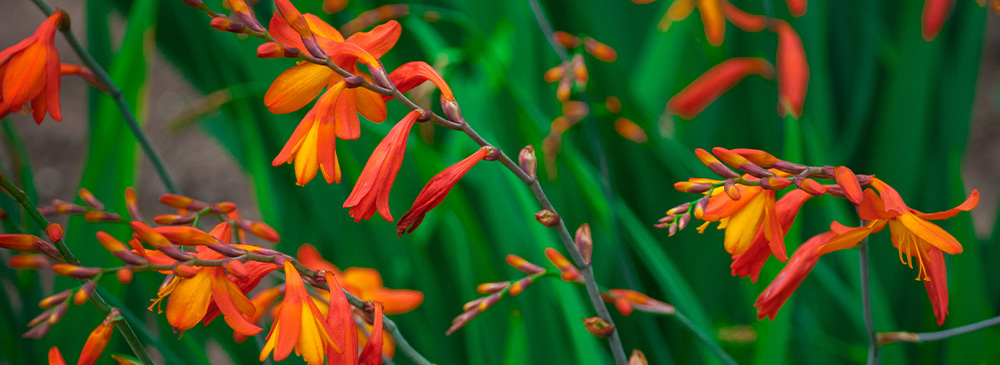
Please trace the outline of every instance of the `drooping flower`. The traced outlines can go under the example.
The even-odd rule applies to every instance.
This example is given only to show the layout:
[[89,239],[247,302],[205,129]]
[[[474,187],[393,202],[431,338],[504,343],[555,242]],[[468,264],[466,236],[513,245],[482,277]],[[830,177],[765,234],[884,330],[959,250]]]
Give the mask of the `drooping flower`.
[[61,79],[59,55],[54,45],[55,33],[66,15],[62,10],[57,10],[42,23],[33,35],[10,47],[0,51],[0,120],[10,113],[25,110],[31,111],[35,121],[40,124],[47,112],[55,121],[61,121],[61,112],[59,100],[59,91]]
[[351,193],[343,205],[346,208],[350,207],[349,215],[357,221],[371,218],[377,210],[382,218],[390,222],[394,221],[389,210],[388,199],[390,191],[402,162],[405,152],[409,131],[422,112],[414,110],[408,113],[406,117],[394,126],[373,152],[361,173]]
[[[281,152],[271,163],[275,166],[294,160],[297,180],[297,184],[302,185],[309,182],[320,168],[327,183],[340,182],[340,170],[335,151],[335,138],[350,140],[360,138],[359,114],[374,122],[382,122],[386,117],[386,107],[381,95],[361,87],[349,88],[341,76],[326,66],[305,62],[292,67],[277,77],[265,95],[264,102],[271,112],[281,114],[295,111],[306,105],[327,89],[299,125]],[[311,14],[298,14],[290,4],[286,4],[288,12],[297,14],[293,22],[277,14],[272,18],[269,29],[274,38],[287,47],[302,49],[313,46],[303,41],[315,42],[318,49],[329,55],[332,61],[345,70],[368,80],[373,80],[359,71],[358,62],[365,63],[373,74],[375,81],[384,80],[388,78],[378,59],[394,46],[401,32],[398,22],[392,21],[378,26],[369,32],[357,33],[346,39],[333,27]],[[302,34],[309,30],[308,38]]]
[[[404,93],[425,82],[430,80],[440,90],[441,94],[440,102],[445,115],[451,120],[455,122],[461,122],[462,120],[460,109],[451,89],[441,76],[435,69],[425,62],[421,61],[414,61],[402,65],[394,70],[389,74],[389,78],[400,91]],[[387,101],[392,97],[388,96],[383,96],[383,100]]]
[[341,348],[331,340],[323,316],[310,295],[306,290],[305,284],[297,270],[288,260],[284,262],[284,271],[286,276],[285,285],[285,296],[277,314],[259,358],[261,362],[273,352],[275,361],[284,360],[294,350],[307,364],[314,365],[323,364],[328,347],[337,352],[341,352]]
[[428,212],[442,202],[455,184],[477,163],[487,157],[491,150],[486,147],[482,147],[477,152],[457,163],[447,168],[432,178],[420,192],[411,208],[397,223],[397,233],[400,237],[405,233],[411,232],[419,226],[427,212]]
[[831,252],[855,247],[862,239],[889,226],[891,233],[891,243],[898,249],[901,263],[912,268],[916,262],[918,272],[916,280],[923,281],[939,325],[943,324],[948,312],[947,281],[943,253],[957,254],[962,252],[961,244],[950,234],[928,220],[948,219],[963,211],[968,211],[978,206],[979,194],[975,189],[962,204],[946,211],[935,213],[923,213],[908,207],[894,189],[877,178],[871,177],[871,185],[875,190],[865,189],[862,203],[858,208],[860,218],[868,223],[859,227],[848,227],[835,222],[831,226],[831,231],[816,236],[797,250],[792,259],[782,272],[757,299],[758,317],[774,317],[779,309],[810,271],[819,257]]
[[786,22],[782,20],[778,20],[773,23],[773,29],[778,35],[777,65],[779,97],[778,114],[783,116],[789,111],[795,119],[801,117],[809,79],[809,68],[801,39],[795,30]]
[[748,75],[757,74],[766,79],[773,79],[774,69],[770,63],[761,58],[730,58],[713,67],[699,77],[668,101],[667,109],[670,113],[678,115],[685,119],[692,119],[704,110],[710,104]]
[[[752,282],[756,282],[762,268],[767,259],[773,253],[762,225],[755,236],[747,251],[741,254],[732,256],[731,270],[733,276],[745,277],[749,276]],[[800,208],[812,195],[800,190],[796,189],[790,191],[777,201],[775,211],[782,235],[786,234],[790,228]]]

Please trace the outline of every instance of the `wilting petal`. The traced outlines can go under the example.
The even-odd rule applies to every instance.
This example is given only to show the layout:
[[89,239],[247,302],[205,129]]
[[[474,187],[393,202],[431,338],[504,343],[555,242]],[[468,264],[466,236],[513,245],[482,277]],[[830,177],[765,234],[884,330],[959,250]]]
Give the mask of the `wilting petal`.
[[329,67],[308,63],[302,63],[285,71],[276,78],[264,96],[264,103],[272,113],[279,114],[288,113],[298,110],[313,100],[326,86],[333,72]]
[[731,58],[715,66],[699,77],[668,101],[667,108],[670,113],[678,115],[685,119],[692,119],[701,112],[710,104],[748,75],[758,74],[767,79],[773,78],[774,69],[766,60],[759,58]]
[[822,254],[818,249],[828,243],[837,233],[826,232],[809,239],[798,248],[781,271],[756,300],[754,307],[758,308],[758,320],[767,317],[772,320],[783,305],[811,271]]
[[346,41],[356,44],[365,50],[375,58],[380,58],[392,48],[396,43],[401,33],[401,26],[396,20],[391,20],[375,27],[370,31],[356,33],[350,36]]
[[786,22],[779,20],[775,24],[774,30],[778,35],[778,47],[777,60],[779,99],[778,111],[780,116],[784,116],[786,111],[791,112],[793,117],[797,118],[801,117],[809,79],[809,68],[801,39],[792,27]]

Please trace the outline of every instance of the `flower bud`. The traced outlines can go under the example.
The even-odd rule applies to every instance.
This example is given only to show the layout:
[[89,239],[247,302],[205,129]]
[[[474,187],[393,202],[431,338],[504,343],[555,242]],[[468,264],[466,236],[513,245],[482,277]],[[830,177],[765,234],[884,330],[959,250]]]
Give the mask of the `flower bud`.
[[741,176],[727,167],[713,155],[706,150],[698,148],[699,149],[695,149],[695,153],[698,159],[706,166],[715,173],[724,178],[736,178]]
[[227,273],[239,279],[245,279],[249,274],[249,272],[245,265],[239,260],[228,260],[225,264],[225,268]]
[[79,196],[84,202],[87,206],[94,210],[104,210],[105,208],[103,204],[88,190],[84,188],[79,188]]
[[198,201],[186,196],[174,194],[163,194],[159,199],[162,204],[179,209],[183,209],[191,211],[199,211],[208,207],[208,204],[200,201]]
[[586,222],[577,229],[575,237],[575,245],[582,256],[586,264],[591,264],[591,259],[593,247],[593,243],[590,226]]
[[677,222],[678,230],[683,230],[687,225],[690,221],[691,217],[690,215],[681,215]]
[[532,276],[528,276],[521,279],[516,282],[509,287],[508,293],[512,296],[517,296],[533,283],[534,278]]
[[175,225],[188,224],[194,221],[194,219],[198,217],[198,212],[191,212],[186,214],[170,214],[160,215],[153,218],[153,221],[158,224],[165,225]]
[[34,254],[19,254],[11,257],[8,261],[8,267],[18,270],[32,270],[43,269],[51,267],[51,263],[44,255]]
[[153,230],[169,240],[172,244],[179,245],[193,246],[202,245],[209,245],[219,243],[219,240],[198,228],[187,226],[163,226],[153,228]]
[[50,243],[39,240],[34,242],[33,246],[34,250],[42,253],[56,261],[62,261],[64,260],[62,256],[58,250]]
[[846,166],[835,167],[833,175],[837,183],[842,189],[847,199],[852,203],[856,205],[860,205],[863,198],[863,191],[856,175]]
[[778,170],[793,174],[798,174],[806,170],[808,166],[793,163],[781,160],[777,160],[772,163],[770,167]]
[[23,338],[40,339],[45,336],[51,327],[52,323],[48,322],[48,318],[52,314],[48,311],[42,314],[45,316],[41,318],[44,320],[38,325],[34,327],[30,330],[26,332],[22,335]]
[[548,260],[561,271],[560,277],[563,281],[572,282],[581,281],[582,276],[578,269],[573,264],[554,248],[549,247],[545,249],[545,254]]
[[753,149],[732,149],[731,152],[735,153],[745,158],[755,165],[765,168],[772,167],[770,166],[779,160],[774,156],[764,151]]
[[608,96],[605,101],[605,105],[608,111],[616,114],[621,112],[622,108],[620,100],[614,96]]
[[225,17],[219,16],[220,17],[215,17],[211,19],[210,24],[211,27],[217,30],[226,32],[230,31],[230,27],[234,25],[229,19]]
[[589,318],[583,318],[582,320],[585,324],[587,331],[594,335],[598,337],[604,338],[608,338],[614,333],[615,329],[614,325],[610,324],[599,317],[593,317]]
[[126,263],[134,265],[143,265],[149,262],[148,260],[128,249],[124,244],[105,232],[98,231],[96,235],[99,242],[109,251],[118,258]]
[[221,243],[215,243],[217,244],[207,245],[208,248],[218,253],[228,257],[237,257],[243,255],[246,251],[230,245]]
[[127,210],[132,220],[139,221],[144,221],[143,217],[138,207],[137,195],[135,191],[132,187],[127,187],[125,191],[125,202]]
[[64,302],[64,303],[58,306],[52,310],[47,320],[49,323],[54,325],[60,321],[68,311],[68,303]]
[[453,321],[453,325],[446,331],[446,335],[450,335],[462,327],[479,314],[478,308],[472,308],[457,317]]
[[797,187],[807,193],[814,196],[822,196],[825,192],[825,188],[820,184],[814,180],[810,178],[803,178],[805,179],[796,178],[794,181]]
[[228,214],[236,210],[237,208],[236,204],[232,202],[222,202],[215,204],[211,204],[209,207],[211,211],[217,214]]
[[88,281],[82,285],[80,289],[75,292],[73,296],[73,302],[77,305],[81,305],[87,301],[95,291],[97,283],[96,281]]
[[477,286],[477,292],[481,294],[491,294],[499,292],[505,289],[510,285],[509,282],[496,282],[492,283],[483,283]]
[[687,212],[690,207],[690,203],[684,203],[670,209],[666,211],[666,216],[670,216],[682,214],[688,213]]
[[457,102],[452,100],[448,100],[442,95],[441,99],[442,109],[448,119],[456,123],[464,124],[465,122],[460,108]]
[[547,227],[555,227],[559,225],[561,220],[559,215],[550,210],[544,209],[535,214],[535,218],[538,222]]
[[280,241],[280,237],[278,233],[272,228],[264,222],[254,222],[250,224],[249,231],[254,235],[265,240],[276,243]]
[[66,290],[61,292],[45,298],[41,300],[38,304],[40,308],[45,309],[51,308],[58,305],[63,303],[71,294],[73,290]]
[[119,281],[124,284],[128,284],[132,281],[133,277],[133,272],[130,268],[127,267],[119,269],[116,273],[116,276]]
[[85,220],[89,222],[95,223],[108,222],[121,222],[122,220],[121,216],[117,214],[104,211],[90,211],[85,213]]
[[230,7],[248,28],[256,32],[262,32],[266,30],[259,22],[256,18],[251,8],[242,0],[228,0]]
[[643,352],[637,349],[635,349],[632,353],[628,361],[628,365],[648,365],[648,361],[645,356]]
[[577,47],[580,43],[579,38],[568,33],[563,31],[557,31],[553,33],[553,37],[554,41],[564,48],[568,49],[572,49]]
[[506,262],[511,266],[518,270],[523,272],[529,275],[539,274],[546,270],[534,264],[533,264],[522,258],[512,254],[506,255]]
[[46,228],[46,233],[49,238],[51,242],[57,242],[62,240],[64,236],[64,231],[61,225],[57,223],[50,223]]
[[41,241],[41,238],[32,235],[24,234],[0,234],[0,248],[18,251],[37,251],[35,244],[36,241]]
[[67,264],[56,264],[52,266],[52,271],[59,275],[80,279],[89,279],[97,276],[101,272],[101,268],[84,267]]
[[105,349],[109,341],[113,331],[114,323],[122,318],[120,312],[117,308],[112,308],[112,310],[102,323],[89,335],[80,356],[78,363],[80,365],[89,365],[93,364]]
[[536,179],[537,161],[533,147],[529,144],[520,151],[518,160],[520,168],[527,174],[529,178]]
[[700,194],[708,191],[712,188],[713,184],[709,183],[698,183],[687,181],[682,181],[674,183],[674,188],[678,191],[683,192]]
[[174,273],[179,277],[184,278],[192,278],[198,273],[198,269],[188,265],[180,263],[176,263],[173,268]]
[[356,75],[354,76],[348,77],[343,79],[344,83],[347,88],[356,88],[362,86],[365,80],[363,77]]
[[719,147],[712,148],[712,153],[720,159],[724,163],[746,173],[759,178],[765,178],[773,176],[772,173],[753,163],[744,157],[727,149]]
[[763,178],[760,180],[761,184],[761,187],[765,189],[779,191],[784,189],[791,185],[792,182],[789,179],[781,177],[773,177],[769,178]]
[[584,42],[585,50],[600,61],[607,62],[614,62],[617,58],[617,54],[613,48],[591,38],[586,38]]
[[738,187],[733,179],[728,179],[724,184],[724,191],[732,200],[736,201],[741,198],[741,193]]
[[478,303],[478,311],[482,312],[489,308],[498,302],[502,297],[503,292],[498,292],[486,297]]
[[479,297],[464,304],[462,308],[463,308],[463,311],[467,311],[471,309],[476,308],[478,312],[479,303],[480,303],[486,299],[488,297]]
[[555,82],[561,80],[565,72],[565,69],[563,63],[557,66],[550,69],[544,73],[543,78],[547,83]]

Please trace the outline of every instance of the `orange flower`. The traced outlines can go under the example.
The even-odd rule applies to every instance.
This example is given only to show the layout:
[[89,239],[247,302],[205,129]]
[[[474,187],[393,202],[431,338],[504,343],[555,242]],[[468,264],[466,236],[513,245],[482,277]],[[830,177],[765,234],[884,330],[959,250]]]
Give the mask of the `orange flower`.
[[[779,217],[775,205],[775,192],[771,190],[766,190],[758,186],[737,185],[731,188],[738,190],[738,198],[734,199],[728,194],[723,193],[724,187],[718,187],[709,192],[709,202],[700,218],[696,213],[695,217],[707,222],[698,229],[702,232],[709,222],[720,222],[718,229],[725,229],[725,239],[724,244],[727,252],[735,256],[746,253],[755,241],[758,232],[762,233],[764,241],[768,243],[769,251],[782,261],[787,260],[783,239],[784,231],[779,224]],[[746,175],[746,179],[755,179]]]
[[307,291],[304,283],[299,273],[289,261],[285,261],[284,270],[286,277],[285,283],[286,287],[284,300],[278,311],[259,358],[262,362],[273,350],[275,362],[283,360],[294,350],[297,354],[302,356],[304,361],[311,365],[324,364],[326,350],[331,346],[335,352],[341,352],[340,348],[331,340],[326,326],[323,320],[323,316]]
[[806,12],[807,8],[807,0],[786,0],[787,6],[791,15],[795,17],[799,17],[803,16]]
[[49,365],[66,365],[65,361],[60,351],[57,347],[54,346],[49,349],[48,355],[48,361]]
[[110,339],[114,325],[114,322],[122,319],[120,312],[117,308],[112,308],[111,311],[101,324],[90,333],[79,358],[78,365],[88,365],[93,364],[105,349]]
[[[948,219],[963,211],[968,211],[978,206],[979,194],[975,189],[965,202],[954,208],[938,213],[923,213],[907,207],[897,192],[879,179],[872,177],[871,184],[880,194],[871,189],[865,189],[862,203],[858,208],[860,218],[868,223],[860,227],[847,227],[835,222],[831,226],[831,231],[815,237],[798,249],[789,263],[782,272],[757,299],[758,317],[774,317],[779,309],[812,268],[819,256],[835,251],[855,247],[862,239],[889,226],[891,233],[891,243],[899,250],[900,261],[911,268],[916,260],[918,272],[917,281],[923,281],[939,325],[943,324],[948,312],[947,281],[943,253],[957,254],[962,252],[961,244],[950,234],[928,220]],[[802,262],[793,266],[793,261]]]
[[757,74],[766,79],[772,79],[774,70],[770,63],[761,58],[731,58],[713,67],[699,77],[668,101],[667,109],[670,113],[678,115],[685,119],[692,119],[705,109],[706,107],[748,75]]
[[725,31],[725,20],[722,14],[720,0],[697,0],[696,4],[694,0],[674,0],[656,27],[661,31],[667,31],[672,22],[685,19],[692,11],[697,4],[704,25],[706,39],[714,46],[719,46],[723,42]]
[[389,208],[388,199],[390,191],[402,162],[404,156],[409,131],[422,112],[414,110],[395,125],[373,152],[360,175],[351,193],[343,206],[350,209],[349,214],[357,221],[371,218],[377,210],[382,217],[389,222],[393,221]]
[[447,168],[431,179],[418,195],[410,210],[403,216],[397,224],[397,233],[400,237],[405,233],[410,233],[419,226],[427,212],[441,203],[455,184],[477,163],[486,157],[492,151],[486,147],[482,147],[475,153],[461,161]]
[[[370,336],[359,357],[359,364],[364,365],[382,365],[382,360],[383,336],[379,336]],[[383,311],[382,304],[378,302],[374,303],[373,326],[371,333],[375,334],[379,333],[383,333]]]
[[801,117],[803,107],[809,79],[809,68],[801,39],[792,27],[786,22],[782,20],[777,20],[773,28],[778,35],[778,45],[777,62],[779,97],[778,114],[783,116],[789,111],[795,119]]
[[[309,63],[300,63],[278,76],[265,95],[264,101],[271,112],[280,114],[296,111],[309,103],[326,88],[325,92],[301,122],[281,152],[271,163],[275,166],[294,160],[297,184],[304,185],[314,178],[318,169],[322,169],[325,180],[329,183],[339,182],[341,175],[335,151],[335,139],[353,140],[360,137],[359,113],[366,118],[375,122],[382,122],[386,117],[386,107],[381,95],[367,89],[347,87],[342,77],[326,66]],[[333,62],[350,73],[371,79],[358,70],[357,62],[366,63],[377,82],[388,78],[378,59],[394,46],[401,32],[400,23],[393,21],[377,26],[371,32],[357,33],[346,39],[333,27],[311,14],[300,14],[284,0],[290,10],[282,13],[285,18],[275,14],[270,23],[270,33],[283,45],[300,49],[308,47],[302,40],[314,40],[318,48],[330,56]],[[291,16],[285,13],[297,14],[291,24],[285,19]],[[303,31],[311,31],[309,37],[303,35]]]
[[[772,252],[769,242],[762,227],[756,234],[747,251],[741,254],[732,256],[731,270],[733,276],[745,277],[749,276],[752,282],[756,282],[763,265]],[[812,195],[800,190],[796,189],[790,191],[777,201],[775,211],[782,235],[788,232],[800,208]]]
[[[159,304],[165,296],[170,296],[166,310],[168,322],[175,328],[182,331],[192,328],[200,322],[208,324],[221,313],[227,324],[237,332],[249,336],[259,333],[262,329],[256,326],[250,319],[255,313],[255,307],[245,295],[256,287],[261,279],[276,268],[273,264],[250,261],[245,264],[246,272],[241,279],[227,274],[225,267],[198,267],[192,277],[183,279],[176,277],[158,293],[158,299],[154,299],[150,309]],[[217,260],[225,257],[205,246],[198,246],[193,256],[205,260]],[[158,251],[147,253],[145,257],[155,264],[172,264],[176,261]],[[229,223],[221,223],[209,234],[227,242],[231,233]],[[234,245],[235,247],[249,251],[257,251],[260,247],[243,245]]]
[[[440,101],[445,115],[451,120],[455,122],[462,122],[461,112],[457,102],[450,88],[437,71],[427,63],[420,61],[415,61],[404,64],[392,71],[389,76],[390,79],[403,94],[429,80],[436,85],[441,92],[441,96]],[[388,96],[383,96],[383,101],[387,101],[392,98]]]
[[0,119],[11,113],[27,109],[32,111],[34,120],[40,124],[47,112],[55,121],[61,121],[61,113],[59,101],[59,91],[61,79],[59,56],[54,44],[55,33],[65,16],[63,11],[57,10],[42,23],[33,35],[6,49],[0,51],[0,99]]
[[[352,308],[332,272],[326,271],[325,278],[330,290],[328,313],[326,321],[329,329],[331,338],[334,343],[344,343],[344,351],[339,353],[328,348],[330,364],[348,364],[356,362],[358,355],[357,351],[358,345],[358,334],[352,313]],[[313,250],[312,246],[305,245],[299,248],[299,257],[303,256],[303,249],[307,246]]]
[[341,272],[336,266],[322,258],[321,254],[312,245],[304,244],[298,249],[297,258],[303,265],[313,270],[330,271],[339,277],[339,283],[344,289],[365,301],[377,301],[383,303],[386,314],[391,315],[406,313],[413,310],[421,304],[424,298],[423,292],[406,289],[389,289],[384,287],[381,276],[377,270],[368,268],[351,267]]

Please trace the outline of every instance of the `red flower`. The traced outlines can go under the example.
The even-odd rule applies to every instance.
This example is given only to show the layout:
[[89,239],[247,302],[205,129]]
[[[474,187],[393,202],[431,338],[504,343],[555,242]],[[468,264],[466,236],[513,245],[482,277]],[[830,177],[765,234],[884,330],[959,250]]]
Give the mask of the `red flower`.
[[757,74],[767,79],[773,78],[774,70],[770,63],[761,58],[731,58],[713,67],[699,77],[668,101],[667,109],[670,113],[678,115],[685,119],[692,119],[705,109],[706,107],[748,75]]
[[410,233],[420,225],[426,213],[441,203],[455,184],[477,163],[486,157],[491,150],[484,146],[470,156],[444,170],[431,179],[418,195],[410,210],[403,216],[397,224],[397,233],[400,237],[405,233]]
[[783,116],[789,111],[796,119],[801,116],[807,89],[809,77],[809,68],[801,39],[792,27],[785,21],[779,20],[774,23],[773,29],[778,35],[778,45],[777,62],[779,97],[778,114]]
[[412,126],[422,112],[412,110],[403,120],[396,124],[380,144],[376,147],[360,175],[350,195],[344,204],[345,208],[351,207],[349,214],[357,221],[371,218],[377,210],[381,216],[389,222],[393,221],[388,204],[388,199],[390,191],[404,157],[408,134]]
[[0,119],[12,112],[24,110],[26,106],[31,110],[36,123],[40,124],[47,112],[55,121],[61,121],[61,113],[59,101],[59,91],[61,79],[61,69],[58,53],[54,45],[55,32],[62,22],[65,13],[59,9],[43,22],[32,36],[0,52],[0,101]]

